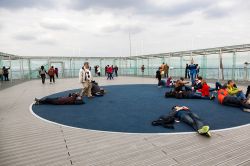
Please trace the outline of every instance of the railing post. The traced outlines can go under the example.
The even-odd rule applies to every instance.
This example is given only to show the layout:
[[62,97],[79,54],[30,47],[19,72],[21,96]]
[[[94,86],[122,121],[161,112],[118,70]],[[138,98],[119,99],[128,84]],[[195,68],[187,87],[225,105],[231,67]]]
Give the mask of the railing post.
[[235,73],[236,69],[235,71],[236,67],[236,51],[234,51],[233,54],[233,59],[232,72],[232,79],[235,80]]

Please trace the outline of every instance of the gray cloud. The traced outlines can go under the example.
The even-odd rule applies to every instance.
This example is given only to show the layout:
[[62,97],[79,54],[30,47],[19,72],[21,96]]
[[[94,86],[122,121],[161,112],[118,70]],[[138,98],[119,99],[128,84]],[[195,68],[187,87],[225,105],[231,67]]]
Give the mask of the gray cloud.
[[54,30],[66,30],[70,29],[70,25],[64,21],[60,20],[43,20],[45,21],[41,21],[40,24],[42,27],[47,29]]
[[174,26],[178,26],[176,27],[183,26],[188,26],[194,24],[194,22],[192,21],[181,21],[183,22],[179,22],[175,24],[172,25]]
[[0,8],[11,9],[30,8],[33,7],[53,7],[54,5],[54,4],[53,0],[0,0]]
[[17,34],[13,36],[15,37],[14,38],[18,40],[25,41],[30,41],[38,39],[33,35],[31,34]]
[[141,32],[145,30],[146,29],[138,25],[114,25],[112,26],[107,26],[103,28],[102,29],[103,32],[107,33],[120,32],[127,33],[136,34]]
[[204,11],[204,15],[208,18],[212,19],[216,18],[220,18],[229,16],[231,12],[231,10],[227,9],[225,9],[217,7],[214,7],[210,8]]
[[134,10],[131,10],[137,14],[145,15],[144,14],[152,15],[171,16],[177,16],[200,10],[205,10],[214,4],[214,0],[201,0],[203,1],[197,0],[189,1],[173,5],[165,6],[157,6],[145,0],[136,0],[138,1],[132,0],[93,0],[76,0],[71,3],[70,6],[71,7],[77,10],[95,9],[96,10],[110,9],[111,11],[114,10],[121,10],[132,9]]

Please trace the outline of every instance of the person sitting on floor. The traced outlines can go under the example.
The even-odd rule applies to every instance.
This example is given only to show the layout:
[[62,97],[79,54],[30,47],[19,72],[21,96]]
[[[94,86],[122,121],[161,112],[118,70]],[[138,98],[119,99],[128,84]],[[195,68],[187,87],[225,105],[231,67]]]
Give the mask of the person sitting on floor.
[[243,111],[247,111],[248,112],[250,108],[250,100],[249,98],[245,100],[242,100],[235,96],[233,96],[229,95],[227,88],[227,85],[223,85],[225,86],[222,86],[220,90],[218,92],[218,102],[223,105],[231,106],[235,107],[239,107],[243,109]]
[[71,95],[71,93],[66,97],[64,97],[46,98],[39,99],[35,98],[36,103],[34,103],[38,105],[40,104],[44,104],[61,105],[75,105],[84,104],[82,97],[81,98],[80,94],[76,93],[72,93]]
[[229,79],[227,86],[227,90],[229,95],[238,97],[240,100],[245,100],[246,98],[246,97],[241,89],[238,89],[234,81],[230,80]]
[[174,86],[175,86],[174,90],[178,92],[181,91],[186,90],[187,91],[191,89],[189,87],[188,89],[185,85],[189,83],[188,81],[184,81],[184,78],[181,77],[179,80],[177,80]]
[[158,126],[160,125],[167,128],[174,128],[173,125],[175,123],[175,119],[179,120],[189,125],[190,126],[201,135],[205,135],[209,137],[211,136],[211,134],[209,130],[209,126],[204,124],[204,123],[199,116],[191,111],[188,107],[184,106],[173,106],[172,109],[168,115],[161,116],[158,120],[153,121],[152,124],[154,126]]
[[166,98],[170,98],[183,99],[201,99],[210,100],[214,100],[215,97],[213,95],[209,97],[210,96],[202,96],[201,94],[193,92],[194,91],[178,91],[180,92],[174,91],[169,91],[171,92],[166,92],[165,95]]
[[93,81],[91,83],[92,85],[91,92],[93,96],[103,96],[105,92],[104,89],[99,86],[97,82]]
[[198,90],[202,89],[203,78],[200,76],[198,76],[194,83],[194,87],[193,85],[194,89],[194,90]]

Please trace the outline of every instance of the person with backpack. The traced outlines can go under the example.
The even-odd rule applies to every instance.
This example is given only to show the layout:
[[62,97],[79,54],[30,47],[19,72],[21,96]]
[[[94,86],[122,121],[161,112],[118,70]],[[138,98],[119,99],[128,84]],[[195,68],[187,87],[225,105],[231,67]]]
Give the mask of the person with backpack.
[[39,69],[39,74],[42,80],[42,84],[46,84],[45,83],[46,74],[48,74],[45,69],[44,66],[41,66],[40,71]]
[[152,125],[155,126],[162,126],[166,128],[174,128],[175,119],[185,123],[190,126],[197,132],[201,135],[204,135],[210,137],[211,135],[210,130],[209,132],[210,127],[202,121],[202,119],[196,114],[190,110],[191,109],[185,106],[180,106],[176,105],[178,106],[173,106],[171,110],[168,115],[164,115],[159,118],[159,119],[152,122]]
[[48,70],[48,74],[50,78],[50,83],[52,83],[52,79],[54,84],[55,82],[55,70],[53,66],[50,66],[52,67]]

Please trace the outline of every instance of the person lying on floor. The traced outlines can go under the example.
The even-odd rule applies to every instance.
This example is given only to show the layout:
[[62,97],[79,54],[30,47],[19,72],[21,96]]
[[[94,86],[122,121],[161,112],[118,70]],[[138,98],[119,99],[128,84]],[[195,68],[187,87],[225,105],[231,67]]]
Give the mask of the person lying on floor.
[[212,100],[216,97],[214,96],[213,95],[209,97],[210,96],[202,96],[201,94],[193,92],[194,91],[178,91],[180,92],[174,91],[169,91],[171,92],[166,92],[165,95],[166,98],[170,98],[183,99],[201,99]]
[[158,126],[160,125],[167,128],[174,128],[173,126],[175,122],[175,119],[185,123],[190,126],[201,135],[211,136],[211,134],[209,130],[209,126],[204,124],[204,123],[199,116],[191,111],[188,107],[184,106],[173,106],[171,111],[170,111],[168,115],[161,116],[158,120],[153,121],[152,124],[154,126]]
[[229,95],[227,88],[227,86],[223,85],[225,86],[222,86],[220,90],[218,92],[218,102],[223,105],[231,106],[235,107],[239,107],[243,109],[243,111],[250,112],[250,97],[247,98],[249,99],[242,100],[239,98],[238,97]]
[[48,98],[50,97],[39,99],[35,98],[36,103],[34,104],[44,104],[61,105],[75,105],[84,104],[82,97],[81,98],[80,94],[76,93],[72,93],[71,95],[71,93],[66,97],[62,97]]
[[91,83],[92,85],[91,92],[93,96],[103,96],[105,92],[104,89],[99,86],[97,82],[93,81]]

